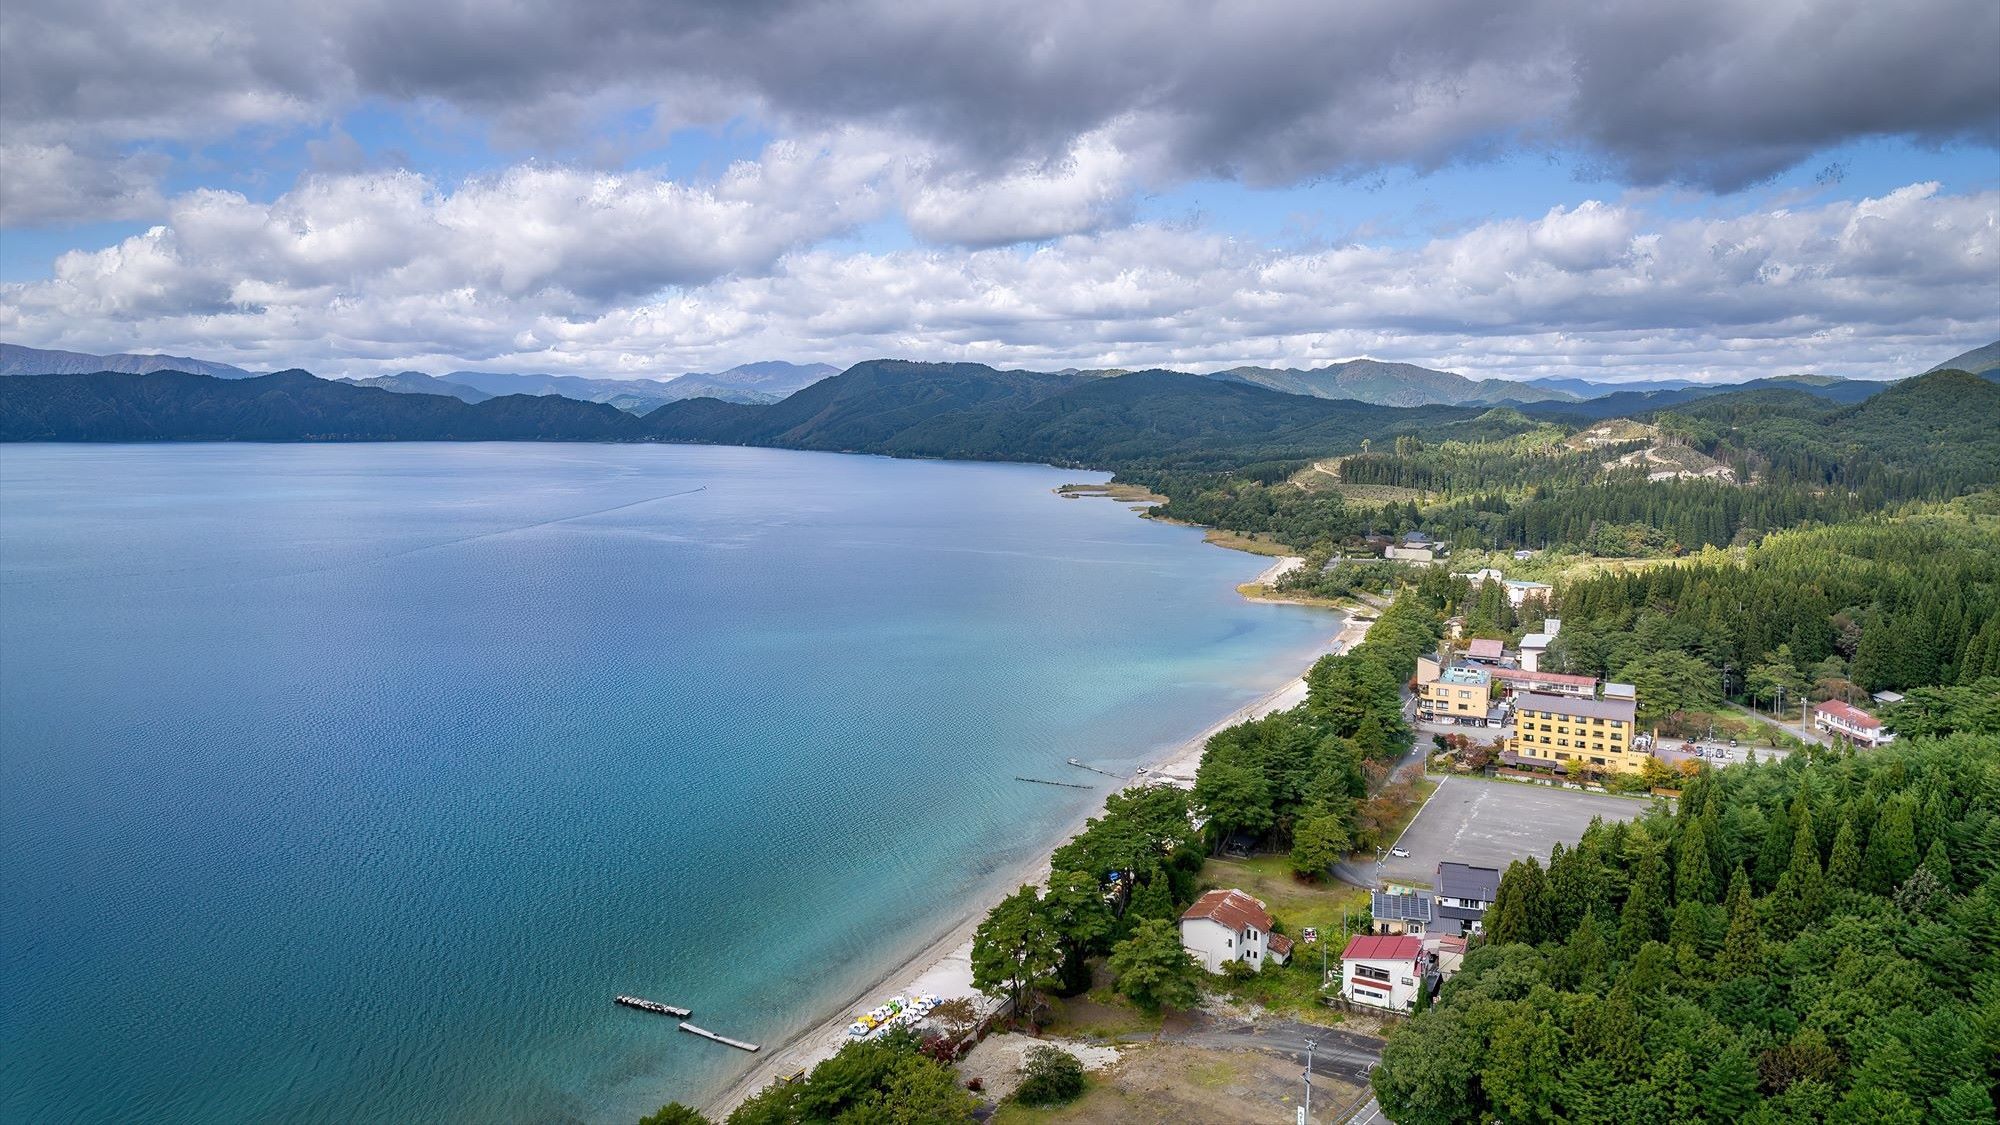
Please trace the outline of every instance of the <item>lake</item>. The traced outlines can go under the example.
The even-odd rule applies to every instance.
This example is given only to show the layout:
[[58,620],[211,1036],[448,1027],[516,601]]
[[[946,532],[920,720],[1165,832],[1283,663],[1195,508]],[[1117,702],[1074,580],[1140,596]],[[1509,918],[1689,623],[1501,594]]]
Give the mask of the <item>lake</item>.
[[928,940],[1104,794],[1017,783],[1017,773],[1085,782],[1068,755],[1116,769],[1137,762],[1298,673],[1339,624],[1323,611],[1246,603],[1233,591],[1263,560],[1202,545],[1199,531],[1146,521],[1105,499],[1063,500],[1051,488],[1101,473],[668,444],[0,446],[0,1092],[0,1121],[628,1122],[674,1097],[699,1101],[751,1061],[609,1002],[620,991],[692,1006],[712,1029],[774,1045]]

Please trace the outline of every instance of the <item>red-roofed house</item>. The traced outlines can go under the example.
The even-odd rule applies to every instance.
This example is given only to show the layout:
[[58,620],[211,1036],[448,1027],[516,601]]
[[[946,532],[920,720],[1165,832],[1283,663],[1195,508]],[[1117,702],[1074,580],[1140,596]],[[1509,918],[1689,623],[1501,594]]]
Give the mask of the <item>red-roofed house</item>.
[[1504,658],[1504,646],[1501,641],[1492,639],[1473,639],[1466,644],[1466,660],[1483,663],[1498,663]]
[[1819,730],[1871,748],[1894,740],[1893,733],[1885,731],[1877,718],[1844,702],[1835,700],[1814,705],[1814,725]]
[[1381,936],[1359,935],[1351,939],[1341,955],[1341,996],[1349,1001],[1399,1011],[1412,1010],[1425,975],[1423,939],[1417,936]]
[[1501,684],[1505,695],[1510,697],[1519,691],[1566,695],[1581,698],[1596,698],[1598,680],[1592,676],[1502,668],[1490,668],[1489,673],[1491,680]]
[[1242,961],[1254,970],[1261,969],[1266,958],[1282,965],[1290,954],[1291,940],[1271,932],[1273,921],[1261,901],[1237,889],[1218,889],[1204,894],[1180,918],[1181,944],[1211,973],[1220,973],[1229,961]]

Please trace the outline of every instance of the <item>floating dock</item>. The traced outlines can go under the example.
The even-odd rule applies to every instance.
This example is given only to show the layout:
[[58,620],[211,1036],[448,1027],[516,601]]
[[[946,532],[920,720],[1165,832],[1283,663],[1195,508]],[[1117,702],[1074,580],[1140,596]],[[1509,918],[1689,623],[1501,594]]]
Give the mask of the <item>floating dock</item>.
[[1088,790],[1095,787],[1088,785],[1021,776],[1016,775],[1015,780],[1019,781],[1077,789]]
[[1121,775],[1087,764],[1076,758],[1072,757],[1067,759],[1067,764],[1105,776],[1116,779],[1122,779]]
[[674,1006],[634,996],[619,995],[614,998],[617,1004],[648,1012],[680,1018],[684,1018],[691,1015],[691,1009]]
[[760,1050],[759,1045],[722,1036],[687,1022],[682,1022],[678,1025],[680,1030],[700,1036],[727,1046],[754,1053]]

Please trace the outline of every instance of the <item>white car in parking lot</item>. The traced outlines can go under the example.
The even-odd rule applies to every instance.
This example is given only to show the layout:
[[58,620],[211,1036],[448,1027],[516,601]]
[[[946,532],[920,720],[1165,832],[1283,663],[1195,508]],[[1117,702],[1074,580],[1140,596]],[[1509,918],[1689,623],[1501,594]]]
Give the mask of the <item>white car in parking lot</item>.
[[1410,852],[1399,846],[1390,848],[1390,855],[1397,858],[1410,858]]

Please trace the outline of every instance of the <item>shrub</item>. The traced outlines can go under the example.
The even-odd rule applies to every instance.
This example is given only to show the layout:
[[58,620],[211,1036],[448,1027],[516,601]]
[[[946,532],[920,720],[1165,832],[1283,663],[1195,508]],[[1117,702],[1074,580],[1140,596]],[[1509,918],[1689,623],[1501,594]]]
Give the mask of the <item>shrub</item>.
[[677,1101],[666,1104],[656,1111],[640,1120],[639,1125],[711,1125],[710,1119],[698,1112]]
[[1056,1047],[1041,1045],[1027,1051],[1022,1070],[1024,1079],[1016,1094],[1016,1101],[1029,1106],[1055,1106],[1072,1101],[1082,1093],[1085,1085],[1084,1067],[1076,1057]]

